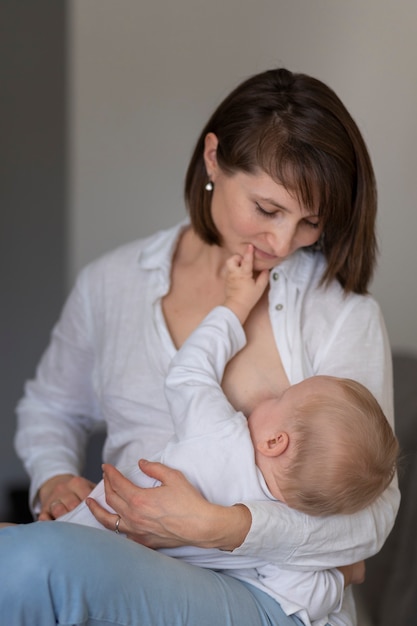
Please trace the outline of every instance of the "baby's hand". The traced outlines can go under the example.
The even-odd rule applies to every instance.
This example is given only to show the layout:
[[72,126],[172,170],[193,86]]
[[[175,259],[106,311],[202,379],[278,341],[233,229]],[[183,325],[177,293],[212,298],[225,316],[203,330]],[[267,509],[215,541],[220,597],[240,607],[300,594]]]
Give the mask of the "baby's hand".
[[269,274],[268,270],[264,270],[255,277],[253,271],[253,254],[254,250],[252,245],[248,245],[247,249],[243,256],[239,255],[234,255],[226,261],[225,274],[225,300],[224,305],[231,309],[237,316],[243,325],[250,312],[261,297],[264,292],[269,280]]

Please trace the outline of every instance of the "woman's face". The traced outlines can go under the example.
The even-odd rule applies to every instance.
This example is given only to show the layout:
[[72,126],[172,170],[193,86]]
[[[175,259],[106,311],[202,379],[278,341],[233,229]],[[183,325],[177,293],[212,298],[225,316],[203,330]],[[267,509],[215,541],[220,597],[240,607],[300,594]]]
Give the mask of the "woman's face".
[[243,254],[249,243],[254,246],[254,270],[270,269],[280,263],[299,248],[315,244],[322,232],[322,226],[317,213],[303,209],[296,198],[264,172],[253,174],[238,172],[232,175],[225,174],[218,165],[215,154],[217,146],[217,137],[212,133],[207,135],[205,156],[207,173],[214,185],[211,208],[213,220],[222,238],[223,246],[228,255],[238,253]]

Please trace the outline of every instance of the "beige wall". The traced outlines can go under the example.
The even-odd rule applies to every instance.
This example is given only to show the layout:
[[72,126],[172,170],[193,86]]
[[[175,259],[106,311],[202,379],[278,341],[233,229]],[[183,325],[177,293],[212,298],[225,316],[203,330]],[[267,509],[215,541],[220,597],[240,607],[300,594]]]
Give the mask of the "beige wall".
[[379,226],[381,261],[372,290],[382,305],[393,347],[417,349],[417,246],[415,240],[417,234],[416,147],[417,75],[417,3],[413,0],[216,0],[164,0],[72,0],[69,66],[71,77],[71,143],[70,282],[83,264],[116,245],[175,223],[185,215],[182,200],[182,183],[187,161],[195,140],[209,113],[224,95],[245,76],[281,64],[293,70],[307,72],[329,83],[340,95],[360,125],[373,157],[379,186],[380,204]]

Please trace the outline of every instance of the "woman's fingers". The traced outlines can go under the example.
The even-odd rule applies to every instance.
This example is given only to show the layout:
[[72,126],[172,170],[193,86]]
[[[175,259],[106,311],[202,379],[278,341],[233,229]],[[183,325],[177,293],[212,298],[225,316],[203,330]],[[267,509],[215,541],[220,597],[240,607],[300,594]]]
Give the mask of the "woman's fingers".
[[81,501],[85,499],[94,487],[94,483],[82,477],[67,474],[57,476],[47,481],[42,486],[39,493],[41,504],[41,510],[38,519],[44,521],[56,519],[75,508]]
[[[155,488],[142,488],[135,485],[111,465],[103,465],[106,501],[121,518],[119,525],[121,531],[133,540],[153,548],[170,547],[190,544],[192,536],[198,526],[206,523],[205,508],[213,507],[201,495],[185,478],[180,472],[161,464],[141,460],[139,464],[142,471],[162,483]],[[95,518],[107,528],[113,530],[117,516],[108,512],[90,498],[87,502]]]
[[[112,513],[107,510],[100,505],[97,501],[92,498],[87,498],[86,502],[91,512],[98,521],[106,528],[110,530],[116,530],[116,522],[119,517],[122,518],[118,514]],[[120,521],[118,527],[120,532],[124,532],[120,526]]]
[[[159,463],[139,460],[139,468],[150,477],[159,482],[160,486],[145,488],[138,487],[111,465],[103,465],[106,502],[115,511],[111,513],[91,499],[86,499],[92,513],[101,524],[112,531],[118,530],[130,539],[154,549],[176,547],[186,545],[199,545],[203,547],[220,546],[228,550],[234,549],[244,540],[251,524],[251,516],[249,510],[243,505],[224,507],[210,503],[201,494],[185,477],[181,472]],[[239,531],[237,538],[236,527]]]
[[181,473],[159,462],[155,462],[149,461],[145,459],[140,459],[138,464],[142,472],[150,477],[155,479],[159,481],[163,484],[171,481],[180,480]]
[[[69,504],[64,504],[63,500],[57,499],[53,500],[48,506],[47,510],[40,513],[38,520],[43,521],[50,519],[57,519],[71,510],[69,507],[70,506],[69,501],[73,502],[73,496],[69,493],[68,497],[66,497],[66,502]],[[78,500],[73,509],[80,502]]]
[[132,499],[139,488],[137,487],[119,471],[114,466],[107,464],[103,464],[103,479],[105,488],[106,500],[109,505],[116,510],[119,508],[130,504]]

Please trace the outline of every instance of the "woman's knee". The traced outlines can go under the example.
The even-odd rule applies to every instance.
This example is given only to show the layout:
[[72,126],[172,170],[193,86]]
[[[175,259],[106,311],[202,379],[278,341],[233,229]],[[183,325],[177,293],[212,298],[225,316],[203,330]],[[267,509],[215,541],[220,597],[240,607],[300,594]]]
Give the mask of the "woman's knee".
[[7,571],[11,574],[31,575],[33,571],[39,572],[40,563],[43,561],[42,556],[46,557],[48,552],[49,530],[50,524],[37,522],[33,524],[9,526],[1,529],[0,534],[0,567],[2,572],[4,572],[4,580],[6,580],[5,575]]
[[[0,565],[1,579],[6,581],[10,585],[33,585],[35,580],[41,584],[42,580],[53,578],[58,572],[64,576],[66,571],[71,575],[84,565],[94,563],[94,549],[93,545],[95,537],[89,533],[90,529],[85,529],[75,525],[52,522],[36,522],[29,524],[6,527],[0,530]],[[102,532],[95,530],[98,535]]]

